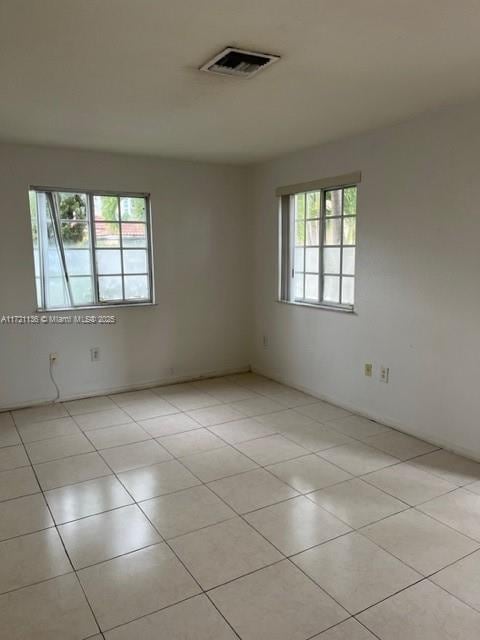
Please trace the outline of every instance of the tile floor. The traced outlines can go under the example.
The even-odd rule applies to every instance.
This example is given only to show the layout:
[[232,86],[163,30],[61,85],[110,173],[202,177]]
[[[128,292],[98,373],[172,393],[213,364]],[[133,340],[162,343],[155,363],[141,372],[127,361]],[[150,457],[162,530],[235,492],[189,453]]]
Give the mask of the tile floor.
[[30,408],[0,415],[0,637],[10,640],[100,640],[237,640],[474,640],[480,638],[480,465],[252,373]]

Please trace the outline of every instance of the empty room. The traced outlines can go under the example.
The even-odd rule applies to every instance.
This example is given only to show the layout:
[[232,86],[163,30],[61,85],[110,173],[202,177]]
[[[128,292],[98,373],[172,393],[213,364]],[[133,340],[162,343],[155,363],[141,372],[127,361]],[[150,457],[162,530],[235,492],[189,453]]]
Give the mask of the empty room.
[[480,640],[480,209],[480,0],[0,0],[0,640]]

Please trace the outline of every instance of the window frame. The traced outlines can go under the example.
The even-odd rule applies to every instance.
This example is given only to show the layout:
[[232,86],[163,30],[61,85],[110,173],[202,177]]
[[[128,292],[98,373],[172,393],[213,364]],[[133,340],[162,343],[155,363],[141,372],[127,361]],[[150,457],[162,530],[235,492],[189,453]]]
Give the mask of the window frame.
[[[355,187],[357,191],[357,209],[358,207],[358,197],[361,174],[357,173],[331,178],[277,189],[278,203],[278,238],[279,242],[278,265],[278,291],[277,302],[310,308],[320,309],[350,313],[355,313],[357,276],[356,270],[358,243],[358,211],[354,214],[344,214],[344,189]],[[303,272],[304,283],[303,290],[304,298],[295,298],[295,251],[297,247],[295,233],[295,197],[301,194],[305,194],[304,213],[304,222],[311,219],[307,217],[307,194],[313,192],[320,192],[320,206],[318,219],[319,223],[319,245],[307,245],[306,226],[303,248],[304,267]],[[339,273],[334,276],[339,278],[339,302],[332,302],[323,300],[324,283],[324,276],[329,274],[324,271],[324,248],[336,248],[340,249],[340,266]],[[305,298],[306,254],[306,247],[319,249],[319,264],[318,277],[318,300]],[[341,219],[341,236],[339,245],[328,245],[325,241],[325,225],[327,219]],[[336,216],[326,216],[326,195],[328,191],[342,190],[341,214]],[[353,274],[343,274],[343,247],[355,247],[355,265]],[[356,230],[355,245],[344,244],[344,218],[356,218]],[[341,303],[343,278],[353,278],[355,285],[354,303]]]
[[[155,300],[153,261],[152,219],[151,208],[151,194],[147,192],[134,192],[119,190],[90,189],[66,187],[55,187],[39,185],[29,185],[28,192],[35,192],[35,198],[40,193],[68,193],[85,195],[87,216],[85,222],[89,230],[88,246],[84,249],[90,252],[92,287],[94,302],[85,304],[67,306],[51,307],[46,306],[44,261],[40,256],[45,250],[41,236],[38,212],[37,213],[37,224],[39,231],[39,274],[34,270],[34,278],[36,282],[37,274],[41,280],[41,291],[42,301],[38,299],[37,287],[35,283],[36,311],[43,313],[54,311],[70,311],[86,309],[96,310],[108,308],[154,306]],[[120,201],[121,197],[128,198],[143,198],[145,202],[145,222],[141,222],[146,228],[147,273],[135,274],[125,274],[124,265],[121,212]],[[94,196],[108,196],[118,198],[118,221],[113,221],[119,225],[119,246],[106,248],[96,246],[95,214],[94,201]],[[114,275],[121,276],[123,299],[101,301],[99,291],[99,277],[96,252],[103,249],[120,251],[121,273],[117,274],[104,274],[109,276]],[[125,299],[125,275],[148,275],[149,299]],[[67,280],[67,286],[69,279],[82,276],[68,275]]]

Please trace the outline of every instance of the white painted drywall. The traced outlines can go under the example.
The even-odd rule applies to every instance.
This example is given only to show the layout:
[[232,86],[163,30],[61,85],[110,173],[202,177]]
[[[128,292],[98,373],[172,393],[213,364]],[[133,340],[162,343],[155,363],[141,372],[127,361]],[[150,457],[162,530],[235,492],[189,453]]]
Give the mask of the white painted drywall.
[[[35,310],[34,269],[27,193],[29,185],[151,192],[155,281],[157,306],[105,310],[116,315],[117,323],[112,326],[23,326],[0,325],[0,409],[50,400],[56,392],[48,376],[48,355],[58,351],[59,359],[55,369],[63,397],[85,395],[247,367],[249,363],[248,347],[250,334],[249,241],[245,202],[245,169],[219,165],[171,161],[130,156],[0,144],[0,314],[32,314]],[[101,361],[90,362],[90,349],[93,345],[101,348]]]
[[[255,317],[253,367],[259,371],[417,435],[480,459],[480,104],[476,102],[421,117],[401,125],[294,154],[255,167],[251,176],[253,181]],[[273,191],[279,186],[347,173],[361,169],[363,178],[359,191],[356,315],[277,304],[277,203]],[[390,368],[390,384],[379,382],[379,368],[382,364]],[[370,379],[363,376],[363,364],[374,363],[374,377]],[[268,349],[263,348],[262,335],[268,334]]]

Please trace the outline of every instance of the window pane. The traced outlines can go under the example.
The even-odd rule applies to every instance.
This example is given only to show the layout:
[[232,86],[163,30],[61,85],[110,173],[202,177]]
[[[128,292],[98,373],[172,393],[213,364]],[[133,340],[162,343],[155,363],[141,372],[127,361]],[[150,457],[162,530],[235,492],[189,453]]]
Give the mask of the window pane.
[[295,239],[296,245],[298,245],[303,246],[305,241],[305,222],[301,221],[296,221],[295,228],[295,235],[296,241]]
[[74,277],[70,279],[70,285],[72,290],[73,302],[76,305],[92,304],[94,302],[92,281],[91,277]]
[[354,304],[354,279],[355,278],[351,277],[343,278],[342,279],[342,303],[347,304]]
[[122,272],[121,261],[121,254],[120,250],[115,250],[105,249],[96,251],[97,269],[99,274],[119,274]]
[[125,299],[149,299],[149,286],[148,277],[143,275],[139,275],[135,276],[125,276]]
[[148,271],[147,264],[147,251],[139,249],[141,250],[126,250],[123,252],[124,268],[124,273],[145,273]]
[[122,221],[130,220],[133,221],[146,221],[146,204],[144,198],[134,197],[123,197],[120,199],[121,213],[121,217]]
[[295,216],[297,220],[299,220],[304,219],[305,215],[305,194],[304,193],[295,195]]
[[94,202],[94,214],[95,220],[104,221],[116,221],[119,219],[118,200],[117,196],[94,196],[93,200]]
[[91,271],[90,250],[88,249],[65,249],[65,255],[67,270],[69,275],[90,275]]
[[343,243],[348,245],[349,244],[355,244],[356,240],[356,218],[350,218],[346,217],[344,218],[343,235]]
[[295,297],[297,299],[303,299],[304,295],[304,274],[301,272],[296,272],[294,281]]
[[325,221],[325,245],[341,245],[341,218],[336,218],[334,219],[330,219]]
[[306,221],[306,245],[314,245],[319,246],[319,220],[313,221]]
[[319,249],[315,248],[307,248],[306,250],[305,261],[306,265],[305,270],[306,272],[319,273]]
[[315,275],[311,275],[307,274],[305,277],[305,298],[311,300],[318,301],[319,276]]
[[146,247],[147,245],[146,224],[142,223],[122,223],[121,227],[122,229],[122,243],[124,247]]
[[304,249],[302,248],[295,248],[295,259],[294,268],[295,272],[299,271],[303,272],[304,270]]
[[323,252],[323,269],[325,273],[340,274],[340,249],[334,248],[325,248]]
[[89,229],[87,224],[82,222],[74,222],[72,223],[61,223],[61,231],[64,247],[89,247]]
[[343,200],[344,214],[347,215],[356,215],[357,199],[357,187],[351,187],[344,190],[344,202]]
[[325,276],[324,281],[323,300],[327,302],[332,302],[339,303],[339,298],[340,278],[335,276]]
[[99,222],[95,224],[96,244],[97,247],[120,247],[119,223],[109,223]]
[[325,216],[340,216],[342,213],[342,189],[337,189],[325,192]]
[[69,299],[65,281],[63,277],[48,277],[46,285],[46,289],[47,307],[51,308],[60,307],[69,307]]
[[343,266],[342,270],[344,275],[354,275],[355,271],[355,248],[343,248]]
[[84,194],[70,193],[59,193],[55,195],[59,204],[59,212],[61,220],[70,221],[87,221],[87,216],[86,195]]
[[307,218],[319,218],[320,214],[320,193],[318,190],[313,192],[308,192],[306,195],[306,202],[307,206],[306,215]]
[[122,280],[121,276],[101,276],[98,278],[99,288],[99,296],[101,301],[116,300],[122,300]]

